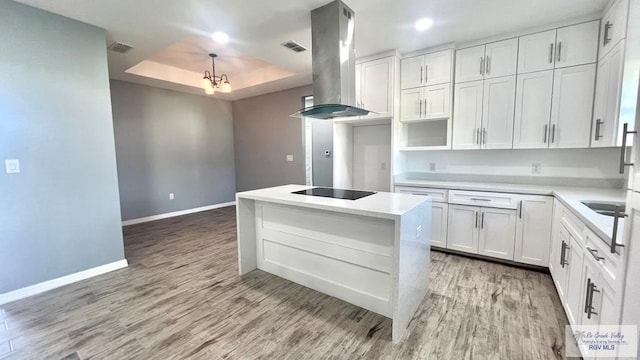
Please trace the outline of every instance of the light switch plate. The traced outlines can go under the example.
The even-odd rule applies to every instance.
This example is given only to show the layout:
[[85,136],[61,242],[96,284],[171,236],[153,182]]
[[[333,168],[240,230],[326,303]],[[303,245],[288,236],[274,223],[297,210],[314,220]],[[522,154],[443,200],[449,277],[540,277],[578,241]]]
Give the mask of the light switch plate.
[[288,155],[287,154],[286,159],[288,162],[292,162],[293,160],[293,155]]
[[9,160],[5,160],[5,166],[7,175],[8,174],[15,174],[20,173],[20,165],[19,160],[15,159],[7,159]]

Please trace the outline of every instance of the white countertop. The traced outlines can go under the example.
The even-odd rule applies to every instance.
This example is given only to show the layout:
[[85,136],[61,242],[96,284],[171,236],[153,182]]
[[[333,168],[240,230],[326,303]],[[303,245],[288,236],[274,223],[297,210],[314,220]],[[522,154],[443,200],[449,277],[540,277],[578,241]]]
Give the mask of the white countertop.
[[355,200],[348,200],[296,194],[292,194],[292,192],[306,189],[314,188],[314,186],[299,185],[286,185],[282,186],[236,193],[236,198],[270,202],[288,205],[305,207],[382,218],[397,219],[410,210],[426,201],[431,202],[430,198],[408,194],[404,194],[383,192],[378,192],[369,196]]
[[[469,182],[429,180],[400,179],[395,182],[395,186],[409,186],[459,190],[499,192],[520,194],[553,196],[560,201],[571,211],[584,222],[586,226],[605,241],[611,241],[613,229],[613,217],[597,214],[580,202],[587,200],[620,202],[624,202],[626,198],[626,191],[622,189],[592,188],[546,185],[511,184],[505,183]],[[621,238],[624,227],[624,219],[619,219],[618,238]]]

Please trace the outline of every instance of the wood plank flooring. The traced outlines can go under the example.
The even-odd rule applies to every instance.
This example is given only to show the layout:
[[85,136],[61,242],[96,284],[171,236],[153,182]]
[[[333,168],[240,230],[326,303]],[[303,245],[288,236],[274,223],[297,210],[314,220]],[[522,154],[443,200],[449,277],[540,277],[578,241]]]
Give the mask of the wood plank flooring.
[[564,355],[564,327],[567,321],[549,275],[499,264],[432,251],[432,266],[429,291],[401,343],[391,344],[391,321],[379,315],[261,271],[255,271],[243,278],[238,276],[235,230],[235,207],[230,207],[124,228],[126,252],[130,267],[4,306],[0,310],[0,359],[9,359],[364,359],[561,359]]

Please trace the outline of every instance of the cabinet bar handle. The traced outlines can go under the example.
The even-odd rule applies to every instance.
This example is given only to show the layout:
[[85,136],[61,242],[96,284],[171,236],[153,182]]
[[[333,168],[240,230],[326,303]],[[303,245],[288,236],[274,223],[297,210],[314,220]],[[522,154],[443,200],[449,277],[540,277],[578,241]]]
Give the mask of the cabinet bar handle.
[[474,130],[475,142],[477,144],[479,144],[479,128],[477,128]]
[[491,60],[490,56],[486,56],[486,74],[490,74],[491,66]]
[[544,135],[543,135],[544,137],[543,142],[546,143],[547,143],[547,138],[548,128],[548,124],[545,124],[544,127]]
[[599,139],[603,137],[600,133],[601,126],[603,122],[601,119],[597,119],[596,121],[596,125],[594,141],[598,141]]
[[425,85],[427,84],[428,80],[428,65],[425,65]]
[[629,131],[628,128],[628,123],[624,123],[623,127],[622,142],[620,161],[619,172],[620,174],[624,174],[624,168],[627,166],[634,166],[634,163],[627,163],[626,160],[626,151],[627,135],[630,134],[637,134],[637,131]]
[[478,212],[475,212],[475,228],[478,228]]
[[423,75],[423,66],[421,66],[420,69],[420,81],[422,81]]
[[606,258],[598,256],[598,251],[589,247],[587,247],[587,249],[595,260],[599,262],[600,260],[604,260]]
[[420,99],[419,102],[419,117],[421,117],[422,111],[422,99]]
[[484,57],[481,57],[480,62],[480,75],[483,75],[484,74],[483,69],[484,71]]
[[481,229],[485,228],[484,227],[484,222],[485,214],[486,213],[482,212],[481,221]]
[[620,212],[620,207],[616,205],[614,213],[614,220],[612,233],[612,237],[611,241],[610,248],[612,254],[616,253],[616,248],[619,247],[624,247],[624,245],[622,244],[618,244],[617,241],[618,223],[620,218],[623,218],[627,216],[626,214]]
[[595,284],[596,283],[591,282],[591,280],[589,277],[588,281],[587,296],[588,302],[588,306],[586,310],[588,320],[589,319],[591,319],[591,315],[598,315],[598,313],[593,311],[593,296],[595,292],[601,292],[597,288]]
[[591,280],[589,277],[587,280],[587,285],[585,295],[585,301],[584,310],[583,312],[587,314],[589,313],[590,305],[589,297],[591,286]]
[[519,218],[522,219],[523,202],[522,199],[521,201],[520,199],[519,206]]
[[482,139],[483,144],[487,145],[486,144],[486,140],[487,134],[486,128],[483,128]]
[[562,44],[561,40],[558,44],[557,49],[557,62],[560,62],[561,60],[561,54]]
[[549,53],[549,63],[552,63],[553,61],[553,54],[554,44],[552,43],[550,44]]
[[565,246],[565,242],[563,241],[562,240],[561,251],[560,264],[563,269],[565,265],[565,259],[564,261],[565,254],[565,250],[566,250]]
[[487,202],[491,201],[491,199],[477,198],[470,198],[470,200],[477,201],[483,201]]
[[609,32],[610,28],[614,25],[607,21],[604,28],[603,45],[604,46],[606,46],[611,40],[609,37]]
[[551,142],[553,143],[555,142],[556,126],[555,124],[552,125],[551,136]]

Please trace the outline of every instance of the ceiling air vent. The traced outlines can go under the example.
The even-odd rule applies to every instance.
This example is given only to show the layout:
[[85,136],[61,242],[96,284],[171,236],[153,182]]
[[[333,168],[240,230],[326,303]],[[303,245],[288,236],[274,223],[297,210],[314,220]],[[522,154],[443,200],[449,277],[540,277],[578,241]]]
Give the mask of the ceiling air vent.
[[290,40],[281,44],[283,46],[293,51],[298,53],[303,52],[307,50],[305,47],[294,41]]
[[123,53],[123,54],[127,52],[133,48],[132,46],[121,42],[115,42],[108,46],[108,50],[119,53]]

